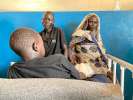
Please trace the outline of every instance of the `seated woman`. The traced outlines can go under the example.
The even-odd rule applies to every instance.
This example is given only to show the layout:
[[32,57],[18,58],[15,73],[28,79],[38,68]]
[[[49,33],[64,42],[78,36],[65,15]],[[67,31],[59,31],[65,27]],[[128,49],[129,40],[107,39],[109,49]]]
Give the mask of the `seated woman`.
[[76,30],[72,35],[72,39],[70,43],[69,56],[69,60],[70,58],[71,63],[75,64],[77,69],[80,70],[81,68],[81,71],[83,67],[88,67],[88,71],[86,71],[86,78],[89,77],[88,79],[90,80],[104,82],[110,82],[110,79],[108,77],[107,72],[108,74],[107,64],[107,60],[105,54],[105,48],[104,50],[103,45],[99,30],[99,19],[97,15],[95,14],[91,14],[87,16],[86,17]]

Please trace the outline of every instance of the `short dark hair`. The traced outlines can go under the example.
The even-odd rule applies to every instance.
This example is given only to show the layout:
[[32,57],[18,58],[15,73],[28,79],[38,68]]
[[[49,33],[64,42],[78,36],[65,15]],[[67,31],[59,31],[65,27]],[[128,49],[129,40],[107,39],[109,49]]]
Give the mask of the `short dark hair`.
[[30,47],[31,47],[33,43],[38,36],[39,34],[35,31],[31,29],[27,28],[21,28],[17,29],[13,32],[12,33],[10,39],[10,46],[18,55],[22,56],[21,53],[26,50]]

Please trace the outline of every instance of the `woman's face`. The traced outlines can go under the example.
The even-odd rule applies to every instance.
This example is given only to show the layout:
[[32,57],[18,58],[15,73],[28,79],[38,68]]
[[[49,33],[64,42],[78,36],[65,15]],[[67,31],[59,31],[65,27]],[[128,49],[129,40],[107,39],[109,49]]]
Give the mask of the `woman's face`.
[[98,26],[98,19],[97,18],[93,16],[94,17],[91,17],[88,21],[88,26],[91,31],[96,30]]

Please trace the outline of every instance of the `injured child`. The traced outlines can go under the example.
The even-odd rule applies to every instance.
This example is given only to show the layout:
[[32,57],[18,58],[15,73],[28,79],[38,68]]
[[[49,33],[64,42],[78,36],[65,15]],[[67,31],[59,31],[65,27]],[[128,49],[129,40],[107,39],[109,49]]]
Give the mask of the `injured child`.
[[66,58],[66,57],[60,54],[58,54],[52,55],[48,57],[44,57],[45,53],[45,51],[42,39],[40,35],[38,33],[31,29],[25,28],[20,28],[13,32],[10,39],[10,45],[13,50],[25,60],[23,62],[19,62],[12,65],[9,69],[9,74],[8,72],[9,78],[58,78],[75,79],[81,79],[79,75],[79,72],[75,69],[74,65],[71,64]]

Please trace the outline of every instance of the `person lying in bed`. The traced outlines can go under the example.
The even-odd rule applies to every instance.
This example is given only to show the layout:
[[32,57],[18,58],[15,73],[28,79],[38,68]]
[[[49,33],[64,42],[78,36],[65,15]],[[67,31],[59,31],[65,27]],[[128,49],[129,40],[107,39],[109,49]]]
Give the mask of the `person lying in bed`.
[[99,19],[97,15],[95,14],[91,14],[87,16],[85,20],[83,20],[83,21],[76,31],[72,34],[72,39],[70,43],[69,56],[70,61],[75,65],[78,70],[82,69],[82,67],[88,67],[88,70],[86,72],[86,78],[87,76],[89,80],[105,82],[110,82],[111,76],[108,75],[108,73],[110,73],[107,68],[107,58],[105,54],[104,47],[103,49],[103,44],[100,36],[99,27]]
[[9,69],[9,70],[8,74],[9,78],[58,78],[75,79],[82,79],[80,76],[80,74],[75,68],[66,58],[66,57],[60,54],[51,55],[48,57],[44,57],[45,53],[45,51],[43,41],[41,37],[38,33],[31,29],[25,28],[19,28],[13,32],[10,38],[10,47],[20,56],[24,59],[24,61],[13,64]]

